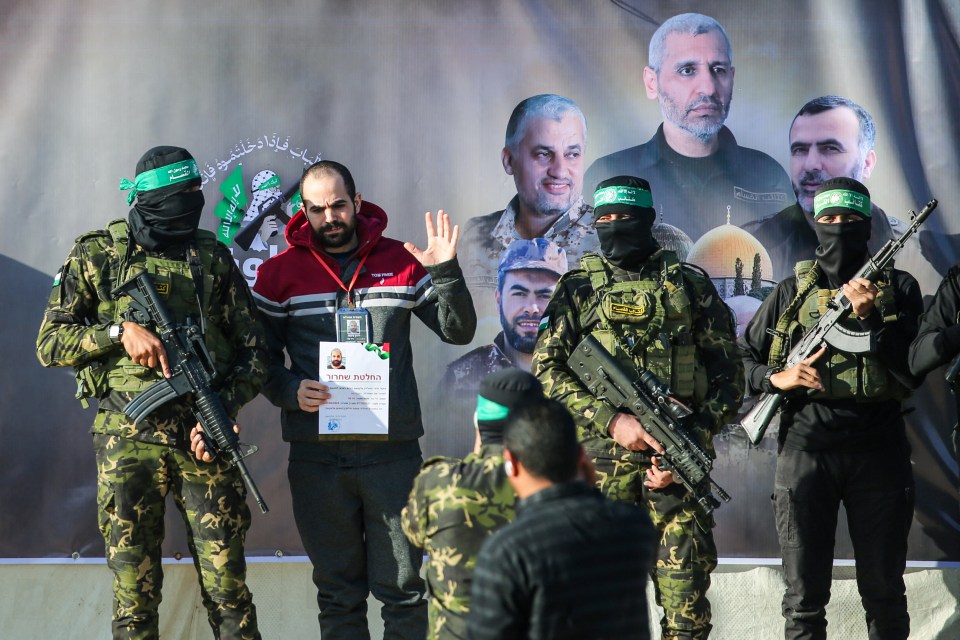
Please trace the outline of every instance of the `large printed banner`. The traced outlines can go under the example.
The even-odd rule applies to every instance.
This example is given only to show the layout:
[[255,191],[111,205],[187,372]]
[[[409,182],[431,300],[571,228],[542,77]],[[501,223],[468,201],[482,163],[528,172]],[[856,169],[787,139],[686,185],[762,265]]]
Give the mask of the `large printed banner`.
[[[97,526],[94,454],[88,432],[94,411],[79,408],[72,371],[41,369],[33,345],[53,277],[79,234],[126,215],[124,196],[116,187],[146,149],[160,144],[184,145],[199,161],[207,205],[202,225],[219,233],[251,286],[260,263],[284,249],[283,228],[296,208],[296,185],[304,168],[321,158],[338,160],[351,168],[362,196],[386,209],[390,220],[386,235],[423,245],[423,212],[445,209],[463,229],[460,255],[481,321],[473,345],[445,346],[422,325],[414,328],[414,352],[426,433],[421,442],[424,455],[464,455],[473,444],[472,415],[478,375],[501,366],[527,366],[537,323],[557,278],[596,245],[588,210],[597,181],[625,172],[651,180],[659,242],[708,271],[743,328],[763,297],[806,250],[798,239],[760,229],[759,220],[802,205],[818,181],[838,172],[857,171],[887,220],[882,232],[893,238],[909,224],[909,212],[936,196],[941,206],[896,263],[916,276],[926,297],[934,293],[945,270],[960,258],[958,131],[952,107],[960,102],[960,16],[954,3],[813,0],[752,3],[645,1],[462,2],[310,1],[216,4],[105,1],[80,9],[66,0],[41,3],[12,2],[0,10],[0,82],[5,116],[0,124],[0,172],[4,177],[0,304],[5,311],[0,342],[0,558],[103,557]],[[953,401],[938,370],[908,402],[907,422],[917,483],[917,513],[910,535],[910,560],[960,561],[957,465],[948,438],[955,419]],[[718,435],[715,478],[734,498],[717,510],[716,540],[722,558],[779,557],[770,498],[776,458],[776,429],[755,447],[735,428]],[[239,414],[244,438],[261,448],[247,463],[272,510],[256,516],[247,541],[250,554],[303,555],[291,512],[278,410],[260,396]],[[651,36],[659,24],[679,11],[698,11],[715,17],[729,34],[733,65],[710,67],[707,90],[645,70]],[[797,146],[793,117],[809,99],[841,95],[864,107],[876,123],[875,145],[812,128],[813,145]],[[564,96],[580,107],[586,122],[562,118],[540,132],[564,151],[504,147],[508,118],[519,101],[544,92]],[[539,202],[561,201],[565,216],[551,232],[523,217]],[[669,138],[677,131],[717,144],[706,156]],[[168,526],[167,554],[188,554],[179,520]],[[676,78],[695,75],[680,50],[664,58]],[[546,236],[542,242],[509,246],[514,234]],[[839,535],[837,557],[853,557],[844,534]],[[831,145],[847,146],[842,163]],[[518,268],[500,273],[501,258]]]

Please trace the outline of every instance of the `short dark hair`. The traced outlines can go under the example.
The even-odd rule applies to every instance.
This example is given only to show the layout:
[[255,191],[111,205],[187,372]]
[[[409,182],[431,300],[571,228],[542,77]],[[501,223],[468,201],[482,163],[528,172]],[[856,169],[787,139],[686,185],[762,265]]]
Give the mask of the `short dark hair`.
[[316,178],[323,175],[334,174],[339,175],[342,179],[346,190],[351,200],[354,200],[356,195],[356,187],[352,176],[348,168],[342,164],[331,160],[323,160],[310,165],[304,172],[300,181],[300,192],[302,196],[303,185],[306,177]]
[[859,124],[858,145],[862,160],[870,150],[874,148],[876,137],[876,126],[873,118],[862,106],[847,98],[835,95],[828,95],[815,98],[804,104],[795,116],[791,124],[791,130],[797,118],[801,116],[815,115],[823,112],[842,107],[846,107],[852,110],[856,116]]
[[552,399],[544,398],[519,407],[510,413],[504,427],[504,447],[533,475],[556,483],[572,480],[576,477],[580,453],[575,424],[570,413],[564,405]]

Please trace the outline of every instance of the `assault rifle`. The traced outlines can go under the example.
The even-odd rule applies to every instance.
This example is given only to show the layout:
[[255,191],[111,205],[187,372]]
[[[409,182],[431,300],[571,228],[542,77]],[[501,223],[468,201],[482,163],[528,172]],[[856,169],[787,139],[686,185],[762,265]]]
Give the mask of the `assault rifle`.
[[665,449],[659,468],[672,471],[675,480],[688,489],[708,514],[721,504],[713,494],[712,489],[727,503],[731,497],[709,477],[713,461],[690,433],[686,425],[692,411],[672,397],[672,393],[650,370],[640,369],[637,376],[629,372],[591,335],[587,335],[568,359],[567,364],[577,378],[585,385],[592,395],[634,415],[642,425]]
[[[813,355],[825,343],[844,353],[865,353],[876,349],[875,338],[872,331],[856,331],[845,328],[838,323],[850,314],[852,305],[841,289],[827,304],[827,310],[790,351],[783,368],[788,369]],[[879,279],[885,269],[892,265],[893,260],[908,240],[938,205],[937,200],[931,199],[919,214],[909,211],[912,222],[905,232],[898,238],[890,240],[873,256],[866,262],[852,279],[862,278],[874,282]],[[770,422],[784,401],[784,394],[780,391],[761,394],[754,406],[746,415],[740,424],[753,444],[760,442]]]
[[268,507],[247,469],[243,459],[259,450],[255,445],[242,445],[233,430],[234,423],[227,413],[219,396],[211,385],[216,372],[199,327],[189,322],[184,325],[177,324],[159,296],[148,272],[142,272],[135,277],[120,285],[111,292],[115,299],[127,294],[134,300],[130,305],[130,319],[142,325],[154,323],[171,365],[172,376],[153,383],[129,402],[123,410],[126,415],[137,422],[168,401],[191,393],[196,416],[204,431],[203,437],[205,446],[212,454],[224,453],[231,465],[236,467],[263,513],[268,512]]
[[269,216],[274,215],[285,223],[289,222],[290,218],[283,209],[283,205],[290,200],[299,188],[299,183],[295,183],[283,192],[281,196],[275,198],[262,208],[258,215],[237,231],[232,240],[235,244],[248,252],[255,236],[259,231],[263,223]]

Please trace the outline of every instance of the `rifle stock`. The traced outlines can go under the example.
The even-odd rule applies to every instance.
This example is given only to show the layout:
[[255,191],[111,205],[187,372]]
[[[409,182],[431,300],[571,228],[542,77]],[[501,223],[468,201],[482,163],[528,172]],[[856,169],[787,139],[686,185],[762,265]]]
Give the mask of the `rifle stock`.
[[[790,351],[783,368],[789,369],[814,354],[824,342],[845,352],[858,353],[869,351],[874,344],[872,336],[866,336],[866,332],[858,332],[845,329],[838,324],[848,316],[852,306],[841,289],[827,305],[827,310]],[[862,278],[873,282],[877,280],[910,238],[938,205],[938,201],[932,198],[918,214],[910,210],[911,224],[900,237],[890,240],[873,256],[866,262],[852,279]],[[782,404],[783,396],[782,392],[762,393],[753,408],[737,426],[743,428],[749,440],[755,445],[759,443],[774,416]]]

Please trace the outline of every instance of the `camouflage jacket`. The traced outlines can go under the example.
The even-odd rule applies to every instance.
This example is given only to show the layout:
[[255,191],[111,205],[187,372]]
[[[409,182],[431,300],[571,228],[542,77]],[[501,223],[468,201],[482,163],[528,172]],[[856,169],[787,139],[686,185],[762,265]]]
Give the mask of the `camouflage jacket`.
[[[463,226],[460,255],[466,281],[476,304],[493,305],[493,293],[497,287],[498,267],[502,252],[514,241],[521,238],[515,223],[519,207],[519,197],[515,196],[504,210],[472,218]],[[565,250],[570,269],[578,267],[580,257],[586,253],[599,251],[599,243],[593,226],[592,207],[579,200],[542,235]],[[478,313],[478,316],[496,315],[491,305],[488,313]]]
[[[617,409],[591,395],[567,367],[567,360],[580,341],[594,330],[601,321],[597,309],[597,296],[585,271],[579,269],[567,273],[559,282],[543,315],[532,367],[533,372],[542,382],[547,395],[565,404],[571,411],[577,424],[580,441],[591,454],[610,458],[639,460],[647,455],[641,452],[629,452],[608,436],[607,428]],[[712,453],[712,434],[733,418],[742,401],[744,390],[743,364],[738,353],[731,314],[706,274],[683,263],[682,272],[693,307],[693,325],[690,329],[695,347],[695,368],[703,370],[707,382],[705,394],[693,400],[694,426],[703,445]],[[638,272],[630,272],[611,266],[613,282],[660,277],[660,252],[652,255]]]
[[[55,279],[37,339],[37,355],[44,367],[69,366],[81,368],[96,362],[114,360],[124,347],[111,341],[107,334],[110,325],[120,321],[117,305],[109,293],[124,279],[137,274],[121,266],[121,257],[109,231],[105,229],[90,232],[79,237]],[[232,361],[224,366],[215,384],[228,413],[234,418],[241,407],[256,396],[266,375],[265,335],[257,317],[252,297],[227,248],[218,243],[203,263],[211,265],[205,279],[207,307],[203,314],[208,327],[215,328],[232,349]],[[181,399],[168,401],[136,425],[121,412],[135,393],[110,389],[100,400],[92,431],[153,443],[186,447],[189,431],[197,421],[189,404]],[[166,260],[181,261],[186,259],[184,250],[180,248],[150,255],[134,244],[130,261],[137,262],[140,257],[154,255]],[[159,371],[131,373],[123,370],[103,372],[109,377],[134,375],[160,377]]]
[[465,638],[473,572],[481,544],[496,530],[515,518],[516,496],[503,471],[502,446],[484,445],[477,454],[470,454],[462,461],[449,458],[432,458],[427,460],[415,481],[408,502],[402,513],[402,527],[410,542],[428,553],[426,580],[430,596],[428,640]]

